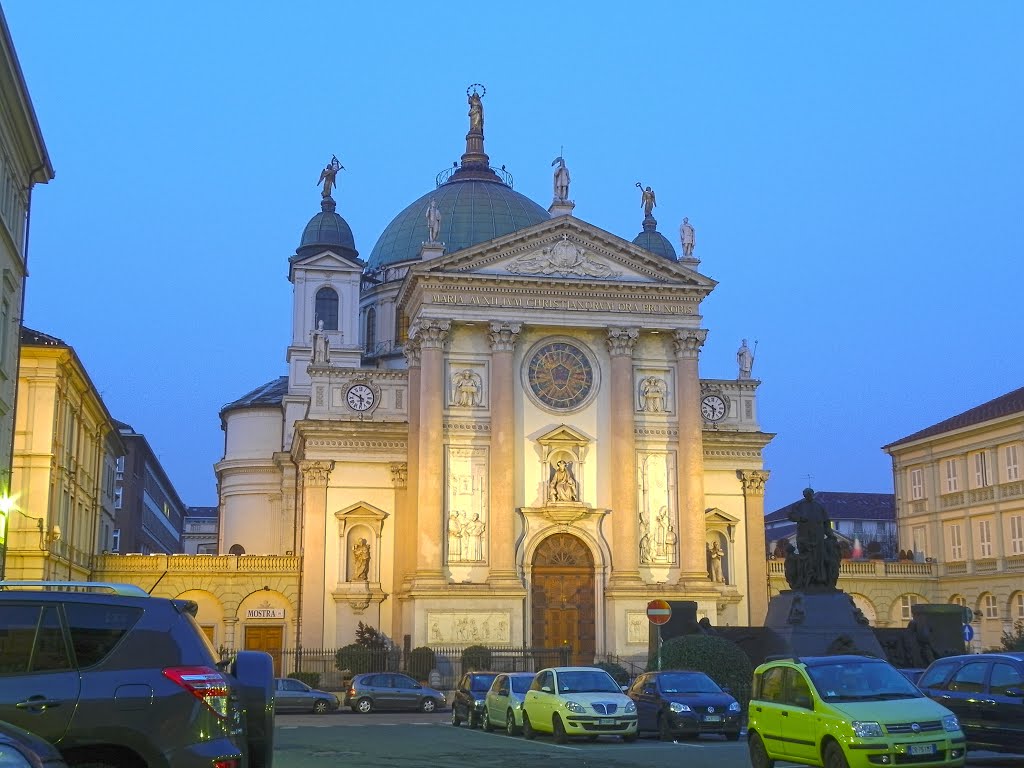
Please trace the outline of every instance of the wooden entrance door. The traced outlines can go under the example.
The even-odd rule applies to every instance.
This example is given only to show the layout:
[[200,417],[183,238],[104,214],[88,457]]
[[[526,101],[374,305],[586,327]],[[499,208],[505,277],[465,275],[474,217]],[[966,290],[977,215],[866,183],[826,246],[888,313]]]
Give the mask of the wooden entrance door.
[[262,651],[269,653],[273,659],[275,677],[281,677],[281,653],[283,646],[283,626],[246,626],[244,633],[244,649]]
[[532,637],[534,646],[551,648],[569,646],[572,650],[572,663],[584,665],[593,664],[596,633],[594,602],[594,566],[590,552],[580,539],[569,534],[556,534],[542,542],[534,556],[532,576]]

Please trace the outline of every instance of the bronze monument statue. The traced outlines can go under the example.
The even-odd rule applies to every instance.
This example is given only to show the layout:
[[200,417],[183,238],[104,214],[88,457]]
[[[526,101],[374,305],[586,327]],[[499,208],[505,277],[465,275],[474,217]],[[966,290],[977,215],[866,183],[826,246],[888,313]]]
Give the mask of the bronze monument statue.
[[639,181],[635,185],[642,190],[642,205],[644,209],[645,217],[652,216],[652,211],[656,204],[655,194],[650,186],[644,187]]
[[787,518],[797,524],[796,550],[788,547],[785,570],[787,581],[792,589],[819,588],[835,589],[839,573],[840,551],[828,514],[824,506],[814,499],[814,491],[808,488],[803,491],[803,499],[794,505]]
[[332,161],[322,170],[317,184],[323,183],[322,197],[327,198],[331,197],[331,190],[337,186],[336,178],[338,171],[345,169],[340,163],[336,156],[332,156]]

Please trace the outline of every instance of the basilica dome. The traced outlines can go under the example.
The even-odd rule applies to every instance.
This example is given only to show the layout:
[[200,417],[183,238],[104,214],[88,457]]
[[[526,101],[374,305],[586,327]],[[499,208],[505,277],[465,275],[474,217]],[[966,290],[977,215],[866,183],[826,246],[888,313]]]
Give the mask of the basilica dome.
[[314,251],[318,251],[332,248],[336,250],[351,251],[354,256],[356,251],[352,230],[343,217],[336,212],[336,204],[332,197],[324,197],[321,204],[322,210],[311,218],[304,229],[297,252],[298,256],[303,256]]

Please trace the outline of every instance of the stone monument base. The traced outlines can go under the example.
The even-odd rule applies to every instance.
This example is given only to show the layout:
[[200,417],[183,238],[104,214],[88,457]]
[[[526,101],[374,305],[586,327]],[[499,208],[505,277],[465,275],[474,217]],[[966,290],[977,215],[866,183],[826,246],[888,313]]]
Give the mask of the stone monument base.
[[800,656],[814,656],[841,653],[856,653],[870,655],[885,659],[886,655],[863,613],[855,606],[851,597],[841,590],[833,589],[785,590],[770,600],[764,626],[772,630],[779,639],[778,652]]

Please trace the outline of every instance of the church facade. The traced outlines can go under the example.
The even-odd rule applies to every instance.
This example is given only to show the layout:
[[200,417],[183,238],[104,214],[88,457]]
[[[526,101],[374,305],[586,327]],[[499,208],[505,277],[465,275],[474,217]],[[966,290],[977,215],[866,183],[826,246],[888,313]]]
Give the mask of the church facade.
[[656,227],[653,191],[645,189],[643,230],[631,242],[574,216],[565,161],[555,170],[552,204],[546,209],[513,190],[484,152],[483,107],[475,91],[469,94],[470,127],[462,160],[434,189],[401,210],[364,261],[332,196],[337,161],[323,169],[321,211],[308,223],[288,270],[294,292],[287,374],[253,390],[221,410],[226,453],[217,466],[221,553],[295,556],[299,570],[295,604],[281,625],[283,646],[337,647],[352,641],[357,621],[373,625],[400,643],[565,647],[583,664],[598,654],[643,655],[649,641],[645,607],[651,599],[694,600],[713,624],[762,624],[767,604],[762,451],[773,435],[761,431],[748,351],[740,356],[737,377],[702,378],[699,354],[709,332],[702,324],[701,304],[717,284],[699,271],[688,222],[682,231],[682,257]]

